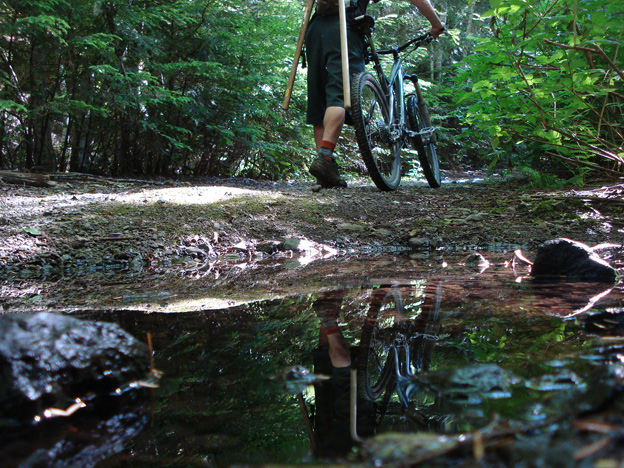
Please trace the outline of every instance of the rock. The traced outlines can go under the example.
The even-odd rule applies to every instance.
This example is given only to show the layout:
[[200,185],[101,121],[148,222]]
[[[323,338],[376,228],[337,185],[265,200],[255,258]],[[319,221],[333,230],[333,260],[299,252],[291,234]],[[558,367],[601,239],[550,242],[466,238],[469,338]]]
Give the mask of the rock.
[[472,268],[482,271],[490,267],[490,262],[481,254],[477,252],[473,252],[464,260],[464,264]]
[[563,277],[579,280],[602,282],[614,282],[617,276],[617,271],[601,258],[588,246],[579,242],[563,238],[548,241],[539,246],[531,270],[531,275],[538,281],[557,279]]
[[316,245],[312,242],[308,240],[304,239],[294,238],[286,238],[279,244],[279,250],[283,251],[306,252],[316,252],[317,250]]
[[350,223],[346,222],[347,223],[342,223],[337,226],[338,229],[342,231],[352,232],[355,233],[359,232],[363,232],[367,230],[367,227],[363,225],[354,223]]
[[287,251],[287,250],[298,251],[300,247],[302,241],[300,239],[296,238],[287,238],[283,240],[283,241],[280,245],[280,250]]
[[474,213],[469,215],[464,219],[468,222],[479,222],[484,220],[486,216],[484,213]]
[[[18,466],[22,468],[49,467],[71,467],[90,468],[122,451],[145,426],[149,417],[149,408],[139,402],[129,402],[120,407],[109,408],[105,411],[92,412],[72,421],[66,430],[57,426],[43,427],[32,426],[30,431],[23,430],[13,434],[5,434],[0,444],[0,452],[3,456],[3,467]],[[13,447],[20,447],[16,451]]]
[[265,241],[256,245],[256,250],[267,254],[272,254],[278,251],[279,251],[280,242],[278,241]]
[[146,377],[149,370],[149,354],[146,346],[136,340],[114,323],[84,321],[58,314],[46,313],[31,314],[13,314],[0,316],[0,414],[7,417],[31,419],[37,412],[48,407],[66,408],[78,398],[84,398],[88,393],[107,394],[132,381]]
[[431,244],[430,239],[423,237],[413,237],[408,240],[408,244],[412,249],[419,250],[429,250],[431,246]]

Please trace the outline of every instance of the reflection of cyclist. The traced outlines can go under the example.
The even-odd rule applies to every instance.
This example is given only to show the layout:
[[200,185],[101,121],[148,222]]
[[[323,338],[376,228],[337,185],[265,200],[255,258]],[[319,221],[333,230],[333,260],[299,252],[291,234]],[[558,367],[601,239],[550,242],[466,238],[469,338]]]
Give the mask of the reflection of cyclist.
[[[319,336],[319,347],[313,350],[314,370],[315,374],[322,374],[331,376],[329,380],[315,384],[315,396],[316,408],[314,424],[317,451],[316,455],[338,455],[346,453],[354,445],[350,433],[350,374],[352,361],[350,348],[338,324],[337,319],[340,308],[340,298],[334,300],[327,295],[315,301],[314,308],[321,321]],[[358,401],[358,433],[364,436],[372,434],[372,425],[371,404],[366,405],[364,401]]]
[[[334,149],[341,133],[346,116],[343,97],[342,69],[338,13],[334,10],[324,12],[317,7],[317,12],[313,17],[308,28],[306,38],[306,51],[308,59],[308,100],[307,123],[312,125],[317,152],[317,156],[310,166],[310,173],[325,187],[347,187],[346,182],[340,177],[339,170],[334,158]],[[349,48],[349,66],[351,74],[365,70],[364,37],[349,26],[348,30]],[[429,0],[409,0],[431,23],[431,33],[435,39],[444,31],[444,27]],[[345,3],[358,5],[347,9],[347,15],[349,19],[365,14],[369,0],[356,0]]]

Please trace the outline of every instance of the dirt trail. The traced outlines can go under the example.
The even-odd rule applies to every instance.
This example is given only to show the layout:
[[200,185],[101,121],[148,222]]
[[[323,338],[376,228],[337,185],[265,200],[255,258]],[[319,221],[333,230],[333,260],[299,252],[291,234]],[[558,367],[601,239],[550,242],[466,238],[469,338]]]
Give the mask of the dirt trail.
[[[116,270],[126,271],[137,287],[155,279],[143,275],[164,266],[192,265],[213,272],[232,264],[252,265],[270,256],[289,256],[293,250],[305,252],[311,259],[352,253],[389,252],[413,249],[426,252],[439,251],[512,250],[518,246],[529,252],[543,241],[564,236],[592,245],[607,242],[621,244],[624,236],[623,185],[607,184],[581,188],[553,190],[531,188],[525,180],[485,179],[482,174],[458,174],[446,178],[441,189],[432,189],[422,183],[406,183],[393,193],[381,193],[368,180],[352,183],[348,189],[312,192],[312,182],[277,183],[260,182],[243,179],[219,179],[184,181],[144,181],[100,178],[78,174],[50,175],[56,186],[45,188],[0,184],[0,277],[4,310],[13,310],[17,300],[49,305],[44,291],[83,284],[88,290],[102,286],[96,275]],[[231,286],[222,274],[220,286],[224,290]],[[232,283],[239,275],[229,275]]]

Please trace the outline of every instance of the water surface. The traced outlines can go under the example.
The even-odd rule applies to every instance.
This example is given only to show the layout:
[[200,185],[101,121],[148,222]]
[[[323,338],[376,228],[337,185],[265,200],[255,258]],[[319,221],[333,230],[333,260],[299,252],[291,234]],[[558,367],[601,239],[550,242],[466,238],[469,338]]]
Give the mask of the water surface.
[[[618,285],[567,283],[533,285],[526,277],[527,266],[511,263],[512,256],[505,253],[487,254],[489,265],[467,262],[467,253],[420,257],[400,256],[326,260],[326,279],[315,291],[295,267],[290,281],[301,281],[303,293],[229,307],[176,313],[133,311],[131,297],[126,310],[104,309],[76,313],[81,318],[116,322],[142,341],[150,334],[154,348],[154,365],[164,373],[159,387],[141,395],[145,416],[141,430],[109,451],[98,467],[212,466],[320,463],[381,463],[390,456],[401,460],[400,446],[389,455],[376,447],[359,450],[357,444],[347,452],[324,451],[319,437],[310,438],[297,394],[299,390],[312,423],[320,410],[314,385],[298,387],[287,370],[296,365],[315,373],[313,350],[325,344],[320,338],[321,322],[335,319],[353,359],[363,368],[358,377],[361,438],[384,433],[470,434],[488,427],[499,431],[498,420],[515,429],[500,447],[488,447],[483,463],[504,467],[525,451],[520,444],[535,436],[535,460],[546,460],[555,452],[575,466],[619,452],[615,441],[599,452],[579,455],[578,449],[600,437],[595,432],[578,430],[578,422],[590,418],[606,426],[622,416],[619,389],[623,372],[622,286]],[[473,462],[472,451],[454,451],[452,464],[447,454],[432,457],[444,466]],[[354,271],[349,280],[334,281],[332,271],[339,268]],[[316,362],[317,374],[332,372],[327,356]],[[338,424],[331,437],[349,439],[348,429]],[[343,396],[343,401],[329,403],[332,412],[348,411]],[[385,366],[386,358],[397,363],[401,377],[397,383],[395,366]],[[70,432],[71,421],[60,430]],[[373,405],[364,398],[377,397]]]

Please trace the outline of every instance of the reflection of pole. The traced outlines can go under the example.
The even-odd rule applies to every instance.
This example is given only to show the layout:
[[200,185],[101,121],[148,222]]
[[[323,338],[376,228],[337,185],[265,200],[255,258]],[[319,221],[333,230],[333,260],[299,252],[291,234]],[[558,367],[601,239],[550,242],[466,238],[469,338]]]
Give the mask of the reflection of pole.
[[345,0],[338,0],[339,10],[340,33],[342,66],[343,83],[344,101],[344,107],[347,111],[351,108],[350,89],[349,63],[347,35],[346,9]]
[[354,366],[350,372],[350,429],[351,437],[354,442],[361,442],[362,440],[357,433],[357,366]]
[[282,109],[287,110],[289,106],[290,101],[298,66],[305,39],[306,32],[308,27],[314,0],[307,0],[302,24],[300,30],[293,62],[284,98],[282,105]]
[[302,393],[298,393],[297,396],[298,403],[301,410],[305,425],[307,434],[310,441],[311,449],[313,453],[316,452],[316,443],[312,426],[310,419],[304,399]]

